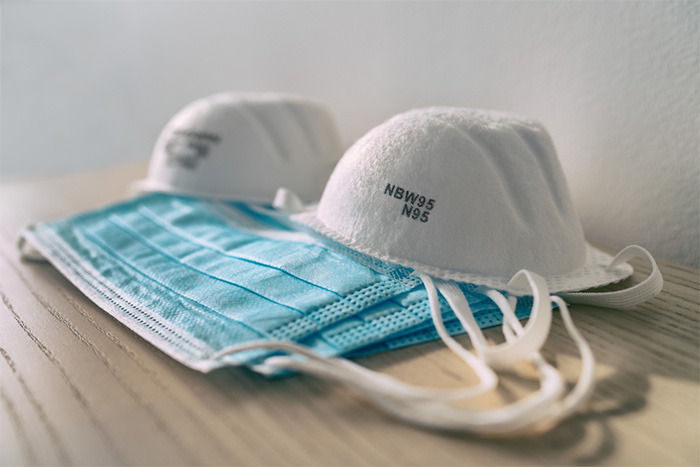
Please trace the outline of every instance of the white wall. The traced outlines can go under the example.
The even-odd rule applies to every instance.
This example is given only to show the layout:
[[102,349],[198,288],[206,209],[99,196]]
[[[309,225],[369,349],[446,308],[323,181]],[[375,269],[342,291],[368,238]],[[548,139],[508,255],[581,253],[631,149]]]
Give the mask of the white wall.
[[1,173],[4,179],[96,168],[148,158],[157,135],[169,117],[192,99],[223,90],[270,90],[295,92],[320,98],[333,111],[347,144],[384,119],[410,108],[437,104],[509,110],[537,117],[548,127],[557,146],[588,238],[619,246],[636,243],[649,247],[656,256],[700,267],[699,85],[699,2],[423,2],[97,2],[2,2],[2,96]]

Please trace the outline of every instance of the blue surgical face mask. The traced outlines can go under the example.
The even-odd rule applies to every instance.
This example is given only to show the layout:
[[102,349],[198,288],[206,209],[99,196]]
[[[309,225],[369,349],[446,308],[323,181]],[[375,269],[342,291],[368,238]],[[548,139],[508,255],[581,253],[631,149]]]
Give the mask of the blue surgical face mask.
[[[396,279],[379,273],[340,254],[314,244],[268,238],[234,226],[258,227],[264,232],[276,229],[256,223],[262,218],[244,207],[168,195],[151,195],[63,220],[37,225],[25,231],[22,236],[98,304],[154,344],[193,368],[207,370],[225,363],[211,360],[209,356],[218,349],[235,343],[262,340],[297,341],[347,317],[414,288],[418,283],[415,278]],[[249,361],[255,354],[236,355],[236,363]]]
[[[429,304],[426,309],[421,308],[419,316],[420,323],[407,329],[393,333],[381,339],[376,339],[373,343],[349,352],[347,356],[352,357],[367,356],[375,353],[399,349],[432,341],[439,340],[439,335],[430,317]],[[484,329],[502,325],[504,314],[486,296],[476,292],[476,286],[464,284],[461,289],[468,301],[476,322],[480,328]],[[459,320],[450,309],[447,303],[441,300],[440,307],[444,320],[444,324],[448,333],[453,336],[464,334],[465,330]],[[532,296],[518,297],[515,313],[518,319],[524,319],[529,316],[532,305]],[[411,293],[423,295],[424,290],[418,289]],[[406,310],[395,311],[397,316],[404,315]],[[426,305],[427,300],[421,303]],[[366,326],[372,324],[367,322]]]
[[[409,292],[392,298],[325,328],[321,332],[299,342],[315,348],[325,348],[323,342],[330,343],[345,350],[339,354],[347,356],[364,356],[379,352],[398,349],[438,339],[439,337],[431,318],[430,307],[425,289],[419,287]],[[470,284],[461,284],[460,289],[467,299],[475,319],[481,329],[501,325],[503,321],[503,314],[487,296],[476,292],[477,286]],[[451,335],[463,334],[465,330],[444,299],[440,299],[440,307],[446,328]],[[516,314],[521,320],[529,315],[532,304],[532,297],[520,297],[517,302]],[[336,355],[333,351],[327,355]]]
[[[22,235],[91,299],[146,339],[186,365],[204,371],[226,365],[256,362],[270,351],[249,351],[218,359],[213,357],[219,350],[243,343],[265,340],[301,342],[324,356],[343,355],[364,347],[366,353],[405,345],[407,333],[415,333],[422,340],[432,336],[421,331],[430,321],[430,309],[425,290],[403,267],[374,263],[372,268],[316,243],[314,239],[287,229],[283,224],[243,203],[225,203],[168,195],[150,195],[70,218],[38,225],[26,230]],[[473,292],[475,286],[463,286],[481,326],[500,324],[502,315],[485,296]]]

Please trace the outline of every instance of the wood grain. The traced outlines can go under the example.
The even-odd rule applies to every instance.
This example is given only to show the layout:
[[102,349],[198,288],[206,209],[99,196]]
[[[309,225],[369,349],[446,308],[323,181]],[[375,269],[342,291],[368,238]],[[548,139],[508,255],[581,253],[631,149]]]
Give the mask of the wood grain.
[[[596,354],[599,381],[588,409],[550,432],[511,439],[498,439],[427,431],[408,426],[383,414],[351,390],[301,375],[272,381],[244,369],[224,369],[204,376],[173,361],[96,307],[49,265],[19,261],[15,243],[17,230],[28,223],[60,217],[125,198],[125,184],[143,175],[144,167],[140,165],[47,179],[3,184],[0,197],[0,408],[0,464],[5,465],[479,465],[696,465],[700,464],[699,273],[695,269],[660,261],[666,286],[656,299],[627,311],[578,306],[572,308],[575,321]],[[418,384],[456,387],[475,378],[439,343],[430,343],[360,359],[363,364]],[[557,314],[544,354],[573,382],[581,362]],[[504,389],[480,401],[487,406],[518,396],[532,386],[514,375],[504,374]],[[648,272],[648,267],[640,261],[631,282],[640,281]],[[525,366],[518,370],[527,377],[532,371]]]

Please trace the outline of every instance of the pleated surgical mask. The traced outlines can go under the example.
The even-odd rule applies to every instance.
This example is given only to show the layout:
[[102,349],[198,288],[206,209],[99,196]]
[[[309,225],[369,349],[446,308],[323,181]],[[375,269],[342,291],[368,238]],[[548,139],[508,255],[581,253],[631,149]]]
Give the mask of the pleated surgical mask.
[[[396,270],[390,275],[379,273],[341,254],[318,245],[305,235],[287,230],[268,217],[241,203],[229,203],[163,194],[153,194],[65,219],[37,225],[23,231],[23,237],[91,299],[135,332],[185,365],[201,371],[209,371],[219,367],[257,362],[270,352],[248,352],[221,359],[211,357],[223,348],[259,340],[299,342],[326,356],[343,355],[423,324],[431,318],[426,291],[416,287],[419,281]],[[464,287],[481,327],[501,324],[501,315],[482,294],[473,293],[474,287]]]
[[[418,319],[379,325],[381,316],[403,310],[409,315],[430,315],[426,294],[409,294],[420,283],[417,279],[400,273],[385,275],[358,263],[346,256],[318,245],[301,233],[288,231],[243,203],[228,203],[163,194],[152,194],[65,219],[35,225],[24,230],[21,237],[37,250],[97,304],[149,341],[190,367],[203,371],[227,365],[249,363],[260,356],[261,352],[250,352],[225,359],[211,358],[216,351],[231,345],[260,340],[297,342],[314,334],[321,336],[316,349],[324,354],[338,355],[374,342],[377,336],[385,337],[422,321]],[[326,339],[322,333],[326,327],[367,310],[366,318],[330,331]]]
[[167,124],[157,139],[146,179],[135,183],[133,189],[138,192],[159,191],[230,200],[271,203],[277,189],[282,186],[292,189],[305,201],[318,200],[329,175],[342,153],[339,134],[331,115],[324,107],[312,99],[294,95],[275,93],[244,93],[226,92],[196,100],[177,113]]

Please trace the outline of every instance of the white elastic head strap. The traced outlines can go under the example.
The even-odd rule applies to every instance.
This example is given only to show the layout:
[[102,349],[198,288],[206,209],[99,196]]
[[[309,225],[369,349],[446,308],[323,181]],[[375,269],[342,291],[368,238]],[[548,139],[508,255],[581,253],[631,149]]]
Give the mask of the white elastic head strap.
[[[517,338],[495,346],[487,345],[486,341],[469,308],[468,303],[460,290],[454,282],[440,279],[436,280],[438,288],[450,305],[465,329],[473,329],[470,337],[478,355],[489,365],[496,369],[504,369],[509,368],[536,352],[542,347],[549,333],[552,317],[548,289],[546,282],[542,277],[529,271],[521,270],[509,281],[509,287],[521,290],[529,284],[533,297],[533,305],[529,320],[524,330]],[[487,288],[481,288],[480,292],[485,294],[494,301],[505,314],[510,310],[506,299],[499,293]],[[505,318],[510,325],[520,324],[513,313]],[[427,288],[432,287],[424,276],[420,276]]]
[[[315,354],[310,356],[308,349],[304,348],[304,355],[308,361],[301,361],[288,356],[270,357],[261,365],[255,366],[258,371],[274,370],[279,367],[308,372],[351,385],[382,405],[389,404],[382,398],[391,398],[396,399],[396,404],[405,405],[406,401],[401,399],[418,400],[462,400],[475,397],[497,387],[497,377],[491,368],[480,359],[462,346],[450,336],[444,325],[436,290],[434,286],[428,289],[428,295],[433,322],[438,334],[448,348],[473,369],[479,378],[479,384],[456,390],[442,390],[425,388],[408,385],[386,375],[368,370],[345,359],[320,357]],[[483,336],[477,326],[478,335]]]
[[[449,334],[444,326],[442,315],[438,298],[438,292],[431,277],[424,273],[416,270],[413,274],[422,280],[428,294],[431,316],[434,325],[442,341],[456,354],[461,355],[464,351],[473,357],[473,353],[469,352],[453,338]],[[488,346],[484,336],[474,318],[467,302],[461,305],[470,311],[463,316],[456,314],[476,350],[482,364],[483,357],[481,354],[482,350]],[[442,292],[453,310],[456,308],[452,301],[452,295],[449,296]],[[463,298],[464,298],[459,289],[456,293]]]
[[[261,365],[253,367],[257,370],[296,370],[348,385],[362,393],[375,404],[396,417],[411,423],[431,428],[494,434],[507,434],[530,425],[541,418],[540,414],[546,413],[553,399],[557,399],[563,393],[563,384],[549,385],[550,391],[540,391],[512,404],[493,410],[476,410],[461,408],[449,402],[463,399],[464,390],[443,390],[423,388],[406,384],[389,376],[374,372],[345,359],[321,356],[305,347],[292,343],[264,341],[245,344],[225,349],[211,356],[217,358],[243,351],[263,348],[287,352],[294,356],[280,356],[270,357]],[[559,379],[555,369],[546,367],[544,380],[551,381]]]
[[[581,356],[581,371],[575,387],[562,399],[551,405],[547,411],[542,414],[542,418],[532,424],[532,428],[546,429],[550,428],[558,422],[571,415],[581,407],[589,399],[595,384],[595,360],[592,352],[588,344],[575,326],[567,305],[562,298],[553,295],[549,297],[552,302],[557,304],[561,313],[567,331],[575,343]],[[516,335],[521,335],[525,330],[515,315],[514,310],[516,303],[515,297],[506,298],[499,292],[482,286],[476,289],[475,292],[484,293],[496,303],[504,314],[503,325],[503,331],[507,341],[515,341]]]
[[619,252],[607,269],[612,269],[635,258],[645,259],[652,267],[652,272],[644,281],[627,289],[609,292],[583,292],[561,293],[556,294],[570,303],[591,305],[610,308],[621,309],[630,308],[649,300],[661,291],[663,287],[663,279],[659,269],[652,255],[645,249],[636,245],[630,245]]
[[[294,343],[264,341],[245,344],[227,348],[216,353],[212,358],[221,358],[230,354],[253,349],[267,349],[287,352],[291,355],[269,357],[254,369],[264,372],[283,369],[297,370],[349,385],[364,394],[377,405],[397,417],[415,424],[433,428],[496,434],[506,434],[536,423],[563,394],[564,386],[560,374],[535,352],[529,358],[541,372],[541,390],[518,401],[497,409],[487,410],[473,410],[455,406],[451,401],[468,399],[484,392],[495,385],[495,375],[486,365],[456,342],[445,330],[434,285],[429,277],[424,276],[431,306],[431,312],[436,328],[448,347],[467,363],[473,366],[482,382],[474,387],[454,390],[442,390],[417,387],[403,383],[389,376],[371,371],[345,359],[320,356],[308,348]],[[478,339],[485,341],[480,329],[469,324],[470,332]],[[517,320],[511,310],[507,310],[508,320]],[[521,360],[528,359],[528,355],[522,355]]]
[[[493,388],[497,385],[497,378],[495,374],[485,362],[467,350],[452,337],[447,330],[444,325],[438,297],[438,292],[430,280],[430,277],[418,271],[413,273],[425,283],[427,281],[430,285],[426,285],[433,324],[440,338],[450,350],[458,356],[474,370],[479,377],[481,384],[478,386],[474,387],[475,395],[482,389],[480,393]],[[472,342],[481,339],[483,342],[483,335],[472,316],[471,322],[467,322],[464,327]]]
[[[551,405],[532,418],[530,424],[522,423],[522,428],[549,429],[561,420],[569,416],[579,409],[588,399],[593,391],[595,380],[595,361],[592,351],[585,340],[575,326],[565,302],[560,297],[550,296],[551,301],[559,306],[566,329],[576,344],[581,356],[581,369],[579,378],[574,388],[562,400],[552,401]],[[523,334],[532,333],[541,326],[536,324],[530,329],[523,327],[517,318],[514,311],[516,303],[515,297],[506,298],[499,292],[483,286],[476,289],[476,293],[483,293],[495,302],[504,314],[503,323],[503,332],[508,342],[514,345],[518,342],[536,342],[540,339],[525,339]],[[550,369],[554,371],[536,351],[527,358],[523,358],[528,354],[523,354],[521,358],[529,360],[543,371]],[[519,285],[513,279],[510,286]]]
[[561,313],[567,331],[576,344],[581,356],[581,369],[578,381],[575,386],[567,396],[556,404],[551,407],[547,415],[538,425],[545,429],[550,427],[577,411],[589,398],[595,385],[595,360],[592,352],[588,344],[575,326],[567,305],[564,300],[557,296],[551,296],[552,302],[557,304]]
[[[484,288],[488,296],[494,300],[504,314],[504,334],[507,340],[505,344],[493,346],[488,345],[482,331],[476,322],[467,301],[459,288],[454,282],[437,279],[437,287],[446,299],[467,332],[479,356],[488,363],[500,368],[509,368],[521,361],[528,360],[540,370],[541,380],[541,390],[513,404],[502,408],[502,422],[508,426],[481,428],[480,432],[501,433],[515,431],[538,422],[561,395],[563,391],[563,381],[559,372],[545,361],[538,353],[548,334],[551,321],[551,306],[548,299],[548,288],[543,278],[528,271],[520,271],[513,278],[509,284],[512,288],[522,290],[523,285],[529,285],[533,295],[533,309],[527,328],[523,328],[513,310],[514,305],[499,292]],[[414,272],[423,282],[430,297],[437,292],[432,278],[423,272]],[[436,299],[430,303],[433,320],[437,328],[436,311],[439,316],[439,305]],[[516,340],[511,328],[515,328],[521,337]],[[452,425],[461,426],[459,422],[451,420]]]

